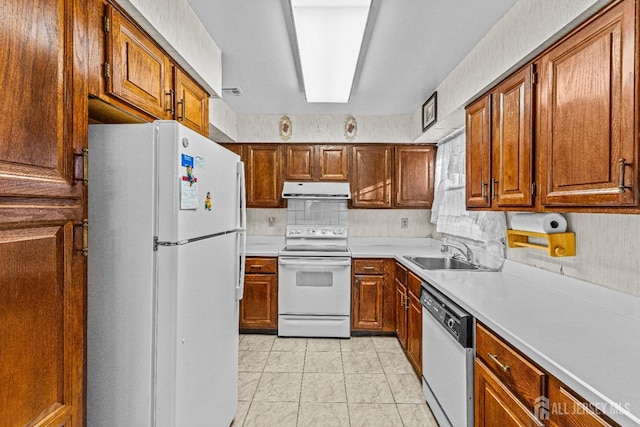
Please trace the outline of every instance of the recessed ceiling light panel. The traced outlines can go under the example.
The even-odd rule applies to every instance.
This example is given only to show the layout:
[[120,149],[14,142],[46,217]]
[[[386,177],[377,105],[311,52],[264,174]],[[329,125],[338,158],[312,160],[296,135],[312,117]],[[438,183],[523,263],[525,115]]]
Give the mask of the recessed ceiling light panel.
[[307,102],[346,103],[349,99],[372,0],[290,0],[294,23]]

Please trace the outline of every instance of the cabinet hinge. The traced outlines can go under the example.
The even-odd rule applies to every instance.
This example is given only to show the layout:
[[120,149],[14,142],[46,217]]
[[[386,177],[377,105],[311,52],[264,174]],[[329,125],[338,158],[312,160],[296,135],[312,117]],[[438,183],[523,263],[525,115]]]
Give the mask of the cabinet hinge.
[[532,85],[536,85],[538,81],[538,77],[537,66],[534,64],[532,67],[531,81]]
[[104,78],[106,79],[110,79],[111,77],[111,73],[110,64],[107,62],[106,61],[103,65],[104,69]]
[[82,228],[82,238],[81,236],[82,244],[82,248],[78,251],[80,252],[82,256],[88,256],[88,219],[84,218],[81,224],[76,225]]
[[110,32],[110,21],[109,17],[105,15],[104,17],[103,15],[103,31],[106,35],[107,34]]
[[534,181],[531,185],[531,190],[532,198],[535,198],[536,196],[536,184]]
[[80,153],[74,153],[74,155],[79,161],[80,157],[82,161],[82,177],[78,178],[74,176],[74,182],[82,182],[84,186],[88,184],[88,149],[84,148]]

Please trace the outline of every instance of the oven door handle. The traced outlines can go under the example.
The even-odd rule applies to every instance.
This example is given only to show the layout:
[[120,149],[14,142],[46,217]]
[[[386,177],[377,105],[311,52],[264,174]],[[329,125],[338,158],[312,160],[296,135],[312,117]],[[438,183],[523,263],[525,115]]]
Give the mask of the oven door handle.
[[284,266],[327,266],[331,267],[338,266],[351,266],[351,260],[347,258],[331,259],[324,258],[304,257],[298,258],[279,258],[278,263]]

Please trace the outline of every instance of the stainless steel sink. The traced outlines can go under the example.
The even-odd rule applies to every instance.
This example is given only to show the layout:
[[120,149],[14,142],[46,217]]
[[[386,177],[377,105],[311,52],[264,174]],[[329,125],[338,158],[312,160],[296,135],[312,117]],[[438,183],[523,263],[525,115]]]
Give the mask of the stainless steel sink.
[[420,267],[429,270],[479,270],[478,266],[466,262],[455,258],[422,257],[408,256],[404,256],[404,257]]

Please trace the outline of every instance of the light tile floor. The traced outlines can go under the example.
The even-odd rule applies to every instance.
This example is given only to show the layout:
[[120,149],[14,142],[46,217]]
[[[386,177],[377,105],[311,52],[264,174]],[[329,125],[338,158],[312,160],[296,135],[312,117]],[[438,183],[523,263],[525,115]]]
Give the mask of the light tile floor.
[[282,338],[270,335],[241,335],[239,350],[239,401],[237,413],[232,426],[275,426],[279,427],[296,426],[353,426],[374,427],[399,426],[434,427],[438,426],[425,402],[420,382],[395,337],[353,337],[349,339],[293,338]]

